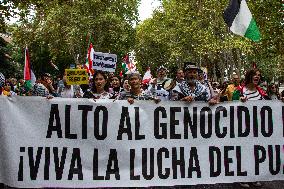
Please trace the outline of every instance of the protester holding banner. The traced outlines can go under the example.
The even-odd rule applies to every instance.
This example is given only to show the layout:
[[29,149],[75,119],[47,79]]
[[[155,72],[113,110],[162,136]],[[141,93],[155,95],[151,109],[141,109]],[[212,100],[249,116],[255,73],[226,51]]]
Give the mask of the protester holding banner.
[[237,100],[239,100],[239,95],[234,93],[237,92],[235,91],[241,87],[240,84],[240,79],[238,75],[234,73],[235,74],[232,74],[231,80],[231,84],[227,85],[227,87],[225,89],[222,94],[227,97],[228,101]]
[[15,89],[15,88],[12,83],[12,79],[7,79],[5,83],[4,84],[2,91],[2,95],[7,96],[15,96],[18,94],[14,91]]
[[[247,71],[245,76],[244,85],[239,88],[238,88],[236,92],[233,93],[238,94],[239,94],[240,98],[240,100],[244,102],[248,100],[263,100],[263,99],[267,100],[271,99],[269,97],[263,89],[258,85],[260,81],[260,71],[257,69],[252,69]],[[236,98],[238,97],[233,97]],[[237,92],[239,93],[236,93]]]
[[12,96],[12,92],[14,91],[11,91],[11,86],[7,85],[6,84],[3,88],[2,93],[3,96]]
[[44,73],[43,75],[42,73],[41,79],[37,81],[35,85],[34,84],[33,92],[33,96],[39,96],[51,98],[53,96],[57,96],[54,89],[52,85],[52,81],[51,76],[49,73]]
[[64,86],[63,82],[61,78],[62,78],[61,75],[57,75],[54,79],[53,84],[54,89],[57,91],[58,91],[60,87],[64,87]]
[[17,79],[15,78],[11,78],[9,84],[10,84],[11,90],[12,91],[16,93],[17,93]]
[[[170,79],[168,78],[167,77],[167,70],[164,66],[160,66],[157,70],[157,78],[153,78],[150,82],[148,89],[150,91],[156,96],[160,99],[163,100],[169,100],[169,92],[164,89],[163,87],[163,83],[168,80]],[[155,95],[154,93],[155,90]]]
[[178,69],[176,72],[176,76],[175,79],[169,79],[165,80],[162,84],[162,88],[167,91],[168,91],[169,95],[169,99],[171,100],[173,99],[177,99],[177,93],[174,93],[173,90],[178,84],[184,81],[184,73],[182,69]]
[[121,92],[118,98],[120,100],[126,100],[131,104],[135,103],[134,102],[134,100],[154,100],[156,104],[157,103],[160,102],[160,99],[156,97],[154,97],[152,93],[148,90],[145,91],[141,89],[142,79],[142,77],[137,73],[133,73],[129,75],[128,80],[130,86],[130,90],[129,92],[125,91]]
[[65,98],[78,98],[82,97],[83,93],[80,87],[81,86],[73,85],[68,85],[66,80],[66,76],[64,76],[62,81],[63,81],[64,86],[61,88],[60,86],[57,91],[57,92],[60,97]]
[[180,83],[173,89],[173,93],[178,93],[178,94],[173,96],[176,98],[170,98],[173,100],[178,100],[190,102],[195,101],[209,101],[209,95],[207,91],[205,86],[203,85],[197,80],[198,76],[198,72],[199,68],[195,65],[192,63],[186,63],[186,65],[184,69],[185,75],[185,81],[184,81]]
[[198,72],[198,79],[201,84],[205,86],[210,99],[214,99],[215,101],[219,101],[219,95],[215,95],[214,91],[210,83],[209,81],[208,83],[207,76],[204,75],[207,75],[203,70],[199,69]]
[[[229,100],[228,97],[227,91],[228,85],[228,81],[224,81],[223,84],[220,85],[220,90],[219,94],[220,98],[220,102],[224,102]],[[238,97],[239,99],[239,96]]]
[[83,97],[85,98],[102,99],[109,99],[111,96],[112,95],[108,92],[109,90],[107,79],[108,79],[106,74],[102,71],[96,71],[94,75],[93,76],[93,83],[91,89],[89,89],[84,93]]

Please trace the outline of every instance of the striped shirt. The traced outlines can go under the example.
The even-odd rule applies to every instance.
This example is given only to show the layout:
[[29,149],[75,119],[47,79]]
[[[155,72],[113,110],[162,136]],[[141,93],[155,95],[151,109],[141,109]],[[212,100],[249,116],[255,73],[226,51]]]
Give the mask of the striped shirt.
[[41,83],[36,83],[33,88],[32,95],[33,96],[38,96],[47,97],[49,94],[49,92],[47,88]]
[[243,89],[243,96],[247,98],[247,100],[262,100],[263,98],[262,96],[257,89],[254,91],[252,91],[248,89],[245,87]]

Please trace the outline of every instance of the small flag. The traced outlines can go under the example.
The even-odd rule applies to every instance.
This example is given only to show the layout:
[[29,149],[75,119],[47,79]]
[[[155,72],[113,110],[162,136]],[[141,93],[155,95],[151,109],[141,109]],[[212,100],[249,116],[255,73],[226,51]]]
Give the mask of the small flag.
[[145,73],[143,77],[142,82],[144,84],[149,84],[149,83],[152,78],[150,67],[149,67]]
[[123,58],[122,67],[124,74],[127,74],[136,73],[137,71],[136,65],[135,65],[133,60],[131,59],[130,59],[129,55],[125,55]]
[[223,17],[226,23],[232,32],[238,35],[243,36],[252,40],[256,42],[261,40],[260,32],[258,28],[255,20],[254,20],[245,0],[230,0],[230,4],[229,5],[225,10],[223,14]]
[[33,72],[31,66],[29,54],[28,49],[26,46],[25,53],[25,60],[24,75],[24,80],[29,81],[33,86],[36,80],[35,74]]
[[93,60],[95,51],[94,50],[92,43],[90,43],[88,50],[86,61],[86,65],[85,63],[84,67],[90,75],[91,77],[94,73],[94,70],[92,68]]
[[124,75],[128,70],[129,58],[129,57],[130,56],[126,55],[123,57],[122,67]]

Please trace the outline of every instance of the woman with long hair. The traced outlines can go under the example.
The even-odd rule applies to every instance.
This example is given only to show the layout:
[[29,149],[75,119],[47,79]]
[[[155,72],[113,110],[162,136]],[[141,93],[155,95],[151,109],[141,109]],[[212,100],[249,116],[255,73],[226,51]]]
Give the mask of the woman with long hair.
[[252,69],[247,71],[245,76],[244,85],[239,89],[240,91],[240,100],[244,102],[248,100],[264,100],[262,99],[268,100],[270,99],[266,92],[259,86],[261,75],[259,70],[257,69]]
[[91,89],[88,90],[84,93],[83,98],[103,99],[108,99],[112,96],[111,95],[108,91],[109,89],[108,85],[107,80],[108,79],[105,73],[101,71],[96,71],[94,75],[93,76],[93,83]]

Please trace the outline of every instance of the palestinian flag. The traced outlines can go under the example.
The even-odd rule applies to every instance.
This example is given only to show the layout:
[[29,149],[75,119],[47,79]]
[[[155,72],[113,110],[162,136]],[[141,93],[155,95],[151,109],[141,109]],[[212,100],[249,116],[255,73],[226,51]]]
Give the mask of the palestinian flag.
[[129,69],[128,68],[129,62],[130,64],[129,57],[130,56],[126,55],[123,57],[122,66],[123,72],[124,74],[128,72]]
[[261,35],[260,37],[260,32],[254,19],[253,18],[245,0],[230,0],[230,4],[229,5],[226,9],[223,14],[223,17],[226,23],[232,32],[238,35],[243,36],[252,40],[256,42],[260,41]]
[[24,80],[28,82],[30,85],[34,85],[34,84],[36,80],[35,74],[33,72],[31,66],[29,54],[28,49],[27,47],[25,50],[25,59],[24,74]]

